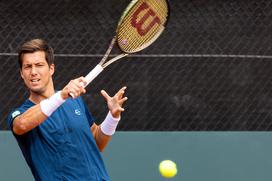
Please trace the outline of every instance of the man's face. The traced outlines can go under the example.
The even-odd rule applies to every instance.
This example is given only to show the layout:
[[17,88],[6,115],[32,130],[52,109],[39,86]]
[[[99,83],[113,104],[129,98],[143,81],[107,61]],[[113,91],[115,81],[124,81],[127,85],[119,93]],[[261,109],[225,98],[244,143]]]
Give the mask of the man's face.
[[45,58],[45,52],[41,51],[36,51],[38,52],[23,54],[21,58],[22,60],[21,76],[24,81],[26,85],[30,90],[31,91],[36,93],[41,94],[47,90],[51,86],[50,81],[52,81],[52,76],[54,72],[54,65],[48,66],[48,64]]

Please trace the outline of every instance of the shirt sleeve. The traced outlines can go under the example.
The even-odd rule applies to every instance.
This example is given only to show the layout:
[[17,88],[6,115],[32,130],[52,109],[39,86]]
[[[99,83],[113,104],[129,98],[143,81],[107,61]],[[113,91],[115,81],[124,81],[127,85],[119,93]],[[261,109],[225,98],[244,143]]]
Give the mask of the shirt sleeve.
[[8,115],[7,119],[7,123],[10,130],[13,130],[13,122],[15,118],[23,113],[24,111],[18,108],[14,110]]

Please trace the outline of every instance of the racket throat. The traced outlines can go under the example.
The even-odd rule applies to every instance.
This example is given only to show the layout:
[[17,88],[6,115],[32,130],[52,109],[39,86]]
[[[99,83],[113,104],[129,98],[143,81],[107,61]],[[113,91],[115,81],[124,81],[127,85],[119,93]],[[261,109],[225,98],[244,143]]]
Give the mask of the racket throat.
[[123,53],[119,55],[109,60],[109,61],[102,65],[103,68],[105,68],[112,63],[122,58],[127,56],[129,54],[127,53]]

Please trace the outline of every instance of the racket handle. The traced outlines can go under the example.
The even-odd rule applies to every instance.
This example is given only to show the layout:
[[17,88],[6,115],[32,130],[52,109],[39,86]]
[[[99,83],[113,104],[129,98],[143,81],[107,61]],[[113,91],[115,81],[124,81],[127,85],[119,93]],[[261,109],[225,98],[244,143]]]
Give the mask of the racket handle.
[[[96,77],[102,72],[104,68],[99,64],[95,67],[95,68],[90,71],[85,77],[85,80],[88,82],[84,85],[83,84],[82,82],[80,82],[82,86],[84,86],[84,88]],[[74,94],[70,92],[69,95],[73,98],[75,98]]]
[[94,81],[94,77],[95,78],[102,72],[104,68],[99,64],[95,67],[95,68],[86,75],[85,78],[87,82],[84,87],[86,87],[93,79]]

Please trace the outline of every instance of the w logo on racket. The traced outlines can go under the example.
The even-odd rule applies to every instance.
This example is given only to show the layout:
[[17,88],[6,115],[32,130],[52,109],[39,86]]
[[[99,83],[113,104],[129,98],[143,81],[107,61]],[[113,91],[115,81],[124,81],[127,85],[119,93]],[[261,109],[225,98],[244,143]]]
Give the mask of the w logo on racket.
[[[131,23],[132,26],[136,28],[138,33],[142,36],[146,35],[155,24],[161,24],[161,20],[160,19],[152,9],[144,2],[136,9],[136,10],[132,16]],[[141,15],[141,17],[139,20],[139,16]]]

